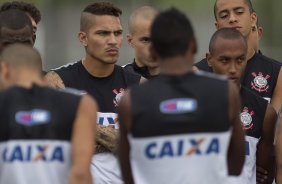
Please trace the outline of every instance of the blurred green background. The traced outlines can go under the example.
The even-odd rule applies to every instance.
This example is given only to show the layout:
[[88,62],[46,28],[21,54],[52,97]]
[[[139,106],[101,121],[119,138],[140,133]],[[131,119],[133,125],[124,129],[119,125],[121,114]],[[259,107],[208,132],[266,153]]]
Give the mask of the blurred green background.
[[[38,32],[36,46],[42,55],[44,62],[44,69],[47,70],[58,67],[64,64],[80,60],[84,55],[84,50],[77,38],[77,33],[79,29],[79,18],[82,10],[87,4],[98,1],[80,0],[26,0],[26,2],[34,3],[40,10],[42,14],[42,19],[38,26]],[[209,39],[215,30],[214,24],[213,9],[214,0],[145,0],[141,1],[133,0],[112,0],[111,2],[123,10],[123,14],[121,18],[124,31],[124,39],[120,57],[118,64],[122,65],[132,61],[133,57],[133,52],[126,42],[127,26],[128,17],[133,10],[144,5],[150,5],[160,10],[173,6],[178,8],[185,12],[189,17],[194,27],[198,43],[198,52],[195,59],[195,62],[204,57],[207,51]],[[282,62],[282,11],[281,13],[282,4],[282,0],[252,0],[254,7],[258,14],[260,26],[261,24],[264,29],[264,34],[260,44],[260,48],[264,54],[277,60]],[[1,4],[2,3],[7,1],[0,0]]]

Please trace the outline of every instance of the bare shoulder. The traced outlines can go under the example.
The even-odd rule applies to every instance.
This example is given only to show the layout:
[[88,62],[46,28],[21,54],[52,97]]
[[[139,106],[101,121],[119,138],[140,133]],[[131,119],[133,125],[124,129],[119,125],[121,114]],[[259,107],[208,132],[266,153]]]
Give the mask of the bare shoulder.
[[130,105],[131,107],[130,100],[130,91],[128,88],[125,93],[121,99],[121,100],[118,107],[118,112],[122,114],[124,114],[123,112],[127,111],[126,112],[127,115],[129,112],[130,107],[131,109]]
[[193,67],[192,65],[192,71],[196,72],[199,71],[198,67],[194,65]]
[[282,67],[280,67],[280,69],[276,84],[274,91],[272,96],[271,103],[277,113],[279,113],[282,103]]
[[237,86],[231,81],[228,81],[229,94],[229,98],[231,102],[231,103],[236,102],[237,98],[238,100],[239,94],[239,90]]
[[228,99],[229,103],[229,116],[231,120],[231,122],[233,122],[232,120],[236,119],[240,116],[237,115],[240,113],[240,105],[241,107],[240,103],[239,90],[237,86],[231,81],[228,81],[228,89],[229,89],[228,91],[229,95]]
[[271,138],[269,142],[273,142],[273,138],[274,138],[276,124],[277,118],[277,114],[275,110],[270,103],[269,105],[268,103],[266,110],[264,119],[263,124],[263,133],[262,137],[267,137]]
[[126,128],[128,130],[132,129],[131,128],[131,120],[130,116],[131,112],[131,105],[130,94],[130,90],[127,90],[125,94],[122,98],[118,107],[118,111],[120,123],[121,128]]
[[270,104],[267,105],[266,114],[267,116],[273,118],[277,118],[277,113],[273,106]]
[[141,84],[147,81],[147,79],[141,76],[139,84]]
[[47,83],[50,86],[55,88],[59,88],[64,89],[65,87],[64,83],[58,74],[54,71],[49,71],[44,77],[44,79]]
[[81,101],[80,105],[84,107],[82,108],[86,108],[84,109],[88,111],[89,110],[91,110],[93,112],[98,110],[98,106],[97,103],[94,98],[89,95],[83,95]]

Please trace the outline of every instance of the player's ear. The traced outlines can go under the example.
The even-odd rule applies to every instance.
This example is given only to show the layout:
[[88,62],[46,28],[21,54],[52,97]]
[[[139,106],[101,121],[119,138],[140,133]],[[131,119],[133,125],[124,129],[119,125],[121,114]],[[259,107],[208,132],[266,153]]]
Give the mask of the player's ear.
[[254,12],[252,12],[251,15],[251,22],[252,26],[256,26],[257,20],[257,14]]
[[33,44],[34,46],[36,39],[36,34],[34,32],[32,36]]
[[210,53],[206,53],[206,57],[208,65],[211,67],[212,67],[211,56],[211,54]]
[[219,24],[216,22],[214,23],[217,30],[219,29]]
[[78,31],[78,38],[81,43],[84,47],[88,46],[88,40],[85,32],[80,31],[79,33]]
[[132,42],[133,38],[131,34],[127,34],[127,41],[130,46],[133,47],[133,43]]
[[10,76],[10,72],[9,68],[10,68],[8,64],[5,62],[0,62],[0,75],[3,83],[4,82],[8,80],[9,80]]
[[260,41],[263,35],[263,27],[259,26],[258,25],[257,32],[258,30],[259,39]]

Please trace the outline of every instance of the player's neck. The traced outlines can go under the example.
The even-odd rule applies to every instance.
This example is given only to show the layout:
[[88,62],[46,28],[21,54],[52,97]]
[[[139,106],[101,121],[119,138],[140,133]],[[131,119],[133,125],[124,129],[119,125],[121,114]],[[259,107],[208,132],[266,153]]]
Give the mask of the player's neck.
[[151,76],[155,76],[159,74],[160,72],[160,67],[148,67],[149,72]]
[[138,67],[143,67],[146,66],[142,63],[136,58],[135,57],[134,61]]
[[34,84],[41,85],[39,86],[45,85],[45,84],[41,75],[38,73],[26,70],[27,71],[21,71],[14,77],[12,79],[11,85],[15,85],[20,86],[26,88],[31,88]]
[[181,75],[186,73],[192,71],[192,69],[193,61],[187,62],[190,60],[185,57],[172,57],[174,58],[163,59],[159,62],[161,63],[160,68],[160,72],[161,74],[174,75]]
[[247,55],[246,57],[247,61],[253,57],[256,52],[254,48],[252,47],[252,43],[250,39],[247,39],[248,48]]
[[111,75],[114,69],[115,64],[109,64],[103,63],[99,61],[94,61],[90,56],[86,56],[85,60],[83,57],[82,62],[82,63],[85,68],[88,72],[89,73],[93,76],[98,77],[107,77]]

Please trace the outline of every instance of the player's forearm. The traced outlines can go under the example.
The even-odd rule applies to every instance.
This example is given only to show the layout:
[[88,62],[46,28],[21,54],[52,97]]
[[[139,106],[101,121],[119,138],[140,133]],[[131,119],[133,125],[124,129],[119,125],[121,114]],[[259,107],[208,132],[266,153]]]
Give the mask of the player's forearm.
[[278,184],[282,184],[282,163],[281,163],[277,165],[277,175],[276,180],[277,178],[276,183]]
[[256,164],[264,169],[268,171],[268,170],[271,165],[272,156],[273,150],[273,143],[271,142],[267,142],[262,140],[258,145],[257,148],[257,159]]
[[134,182],[132,174],[132,171],[130,162],[129,158],[130,159],[129,153],[130,147],[127,137],[127,134],[123,131],[125,130],[121,129],[120,138],[120,142],[121,140],[122,144],[119,144],[118,156],[119,158],[121,169],[122,174],[125,184],[133,184]]
[[92,179],[91,174],[89,170],[84,170],[72,168],[70,174],[69,184],[92,184]]
[[127,172],[123,172],[123,173],[122,176],[123,174],[123,179],[125,184],[134,184],[134,183],[131,172],[130,170],[130,174]]
[[257,169],[257,183],[265,184],[270,183],[272,183],[273,177],[274,176],[273,169],[273,165],[275,164],[272,156],[273,154],[273,146],[272,142],[262,140],[260,141],[257,147],[257,155],[256,164],[258,169],[259,167],[261,171],[262,170],[265,172],[261,172]]
[[277,170],[277,182],[275,183],[279,184],[282,184],[282,143],[281,124],[278,124],[278,128],[277,133],[275,149],[276,160]]

